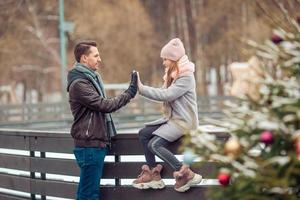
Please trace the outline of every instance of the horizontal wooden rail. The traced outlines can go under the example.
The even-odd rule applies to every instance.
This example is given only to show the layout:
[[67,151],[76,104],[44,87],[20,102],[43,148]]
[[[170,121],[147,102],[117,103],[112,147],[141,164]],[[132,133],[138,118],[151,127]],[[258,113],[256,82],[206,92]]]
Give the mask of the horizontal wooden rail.
[[[36,195],[41,195],[45,199],[49,196],[74,199],[78,182],[70,182],[62,179],[60,180],[45,177],[48,174],[54,174],[60,176],[70,176],[79,177],[79,170],[74,159],[70,158],[55,158],[47,157],[47,153],[57,153],[72,154],[73,148],[73,140],[68,132],[56,132],[34,131],[0,129],[0,149],[18,150],[27,151],[26,155],[13,154],[4,152],[0,153],[0,168],[12,170],[23,170],[18,174],[0,173],[0,188],[24,192],[31,196],[24,197],[2,193],[0,193],[0,199],[34,199]],[[113,161],[105,162],[104,169],[103,179],[110,179],[115,180],[113,185],[101,185],[101,195],[103,200],[120,199],[124,200],[129,199],[133,200],[142,199],[159,199],[174,200],[185,199],[189,200],[198,199],[205,195],[206,187],[195,187],[185,194],[181,194],[174,191],[173,186],[168,185],[165,189],[158,191],[153,190],[147,191],[138,190],[128,185],[124,185],[120,184],[120,180],[133,179],[137,176],[143,163],[142,161],[121,161],[119,157],[126,156],[138,156],[143,155],[143,151],[138,139],[138,134],[126,133],[124,134],[119,134],[113,139],[112,146],[108,156],[114,158]],[[200,162],[192,168],[197,172],[201,174],[206,178],[216,178],[215,170],[217,163],[211,162]],[[172,179],[173,170],[163,162],[164,168],[162,176],[167,179]],[[181,144],[180,140],[169,146],[174,153],[179,154],[178,148]],[[228,134],[220,132],[211,134],[216,134],[219,140],[226,140]],[[124,195],[125,194],[130,194],[130,196]]]

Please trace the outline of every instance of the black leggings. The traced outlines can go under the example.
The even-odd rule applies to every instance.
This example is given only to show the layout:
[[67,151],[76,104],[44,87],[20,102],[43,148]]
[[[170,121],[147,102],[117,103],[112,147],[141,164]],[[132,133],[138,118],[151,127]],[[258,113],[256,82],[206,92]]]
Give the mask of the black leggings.
[[146,161],[150,168],[154,168],[156,166],[155,155],[156,155],[171,166],[175,171],[179,171],[182,166],[182,163],[174,156],[172,152],[170,152],[166,147],[172,142],[170,142],[163,138],[153,134],[151,134],[161,126],[159,125],[155,125],[151,126],[147,126],[139,131],[139,139],[143,147],[146,159]]

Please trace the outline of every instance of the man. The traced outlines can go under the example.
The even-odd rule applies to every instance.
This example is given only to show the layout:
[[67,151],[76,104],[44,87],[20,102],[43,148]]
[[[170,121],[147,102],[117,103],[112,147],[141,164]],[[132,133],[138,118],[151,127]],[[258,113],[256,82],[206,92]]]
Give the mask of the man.
[[107,98],[103,87],[103,83],[100,75],[96,72],[100,66],[101,60],[97,47],[97,43],[93,41],[84,41],[79,43],[75,46],[74,53],[76,61],[73,68],[68,74],[68,85],[67,90],[69,93],[69,100],[70,106],[74,120],[71,129],[71,134],[74,139],[75,148],[74,153],[77,163],[80,168],[80,180],[77,192],[77,200],[99,200],[99,194],[100,180],[102,176],[104,161],[107,151],[107,146],[109,146],[111,137],[115,135],[116,131],[110,113],[115,111],[124,106],[136,95],[137,89],[137,73],[133,72],[131,76],[131,82],[128,89],[118,96],[111,98]]

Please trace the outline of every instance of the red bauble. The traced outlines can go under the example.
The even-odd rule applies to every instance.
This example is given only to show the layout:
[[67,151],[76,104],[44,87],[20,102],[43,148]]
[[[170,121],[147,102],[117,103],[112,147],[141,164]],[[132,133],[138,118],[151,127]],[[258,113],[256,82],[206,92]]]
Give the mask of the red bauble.
[[221,185],[226,186],[229,184],[230,180],[230,174],[222,172],[218,175],[218,180]]
[[300,142],[299,142],[295,145],[296,153],[299,157],[300,155]]
[[296,138],[295,143],[295,150],[297,155],[300,156],[300,135]]
[[268,131],[265,131],[261,133],[260,137],[260,141],[266,144],[267,145],[272,144],[274,139],[273,136],[272,132]]
[[296,19],[297,22],[300,26],[300,17],[299,15]]
[[275,34],[274,33],[271,37],[271,39],[274,44],[278,44],[282,42],[283,40],[281,37]]

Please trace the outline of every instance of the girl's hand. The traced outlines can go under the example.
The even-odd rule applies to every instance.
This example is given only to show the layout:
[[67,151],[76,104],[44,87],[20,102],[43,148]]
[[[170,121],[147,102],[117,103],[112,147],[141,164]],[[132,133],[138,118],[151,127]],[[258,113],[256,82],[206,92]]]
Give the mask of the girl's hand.
[[142,85],[143,85],[140,79],[139,72],[137,72],[137,79],[138,91]]

